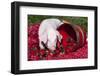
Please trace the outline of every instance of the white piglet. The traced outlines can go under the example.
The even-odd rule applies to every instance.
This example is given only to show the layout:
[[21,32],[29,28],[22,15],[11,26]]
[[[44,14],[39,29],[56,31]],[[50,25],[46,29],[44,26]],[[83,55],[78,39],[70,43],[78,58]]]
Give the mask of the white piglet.
[[58,27],[62,25],[60,24],[62,24],[64,23],[59,20],[60,19],[52,18],[50,19],[46,19],[41,22],[39,29],[39,45],[41,49],[44,49],[44,47],[42,43],[41,43],[42,41],[45,45],[46,43],[46,45],[48,48],[48,49],[52,50],[52,51],[56,49],[57,38],[61,43],[62,36],[61,35],[57,30]]

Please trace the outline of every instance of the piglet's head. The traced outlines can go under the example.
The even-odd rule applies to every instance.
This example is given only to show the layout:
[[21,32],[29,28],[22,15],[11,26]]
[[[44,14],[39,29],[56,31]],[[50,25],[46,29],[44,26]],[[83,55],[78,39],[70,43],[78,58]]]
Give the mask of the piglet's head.
[[48,33],[48,37],[47,44],[48,48],[53,51],[54,50],[56,50],[57,39],[61,42],[62,37],[58,31],[53,29],[49,29],[47,35]]

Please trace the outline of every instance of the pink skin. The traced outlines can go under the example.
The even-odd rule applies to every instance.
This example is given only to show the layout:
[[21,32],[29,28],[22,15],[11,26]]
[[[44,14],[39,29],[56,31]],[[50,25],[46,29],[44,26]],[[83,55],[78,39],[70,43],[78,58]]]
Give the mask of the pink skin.
[[57,28],[63,23],[58,19],[50,18],[52,19],[46,19],[41,22],[39,29],[39,45],[41,49],[44,49],[44,47],[41,42],[42,42],[47,45],[47,47],[51,50],[55,50],[56,48],[56,46],[57,38],[60,42],[62,38],[62,37],[58,31],[57,32]]
[[60,43],[62,38],[62,37],[58,31],[51,28],[51,29],[48,30],[48,37],[47,35],[48,39],[48,43],[47,41],[48,44],[47,45],[50,50],[56,50],[56,46],[57,40],[58,39]]

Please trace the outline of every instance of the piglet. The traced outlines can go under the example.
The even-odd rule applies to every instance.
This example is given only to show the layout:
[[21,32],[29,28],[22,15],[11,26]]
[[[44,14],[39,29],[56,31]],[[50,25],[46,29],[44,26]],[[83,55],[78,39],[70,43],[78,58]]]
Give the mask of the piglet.
[[62,38],[61,34],[57,31],[57,27],[58,28],[64,23],[62,22],[58,19],[54,18],[49,18],[51,19],[46,19],[42,21],[40,25],[38,34],[39,36],[39,45],[41,49],[45,49],[44,45],[48,46],[45,48],[47,48],[52,51],[56,50],[56,46],[57,40],[58,39],[60,43]]

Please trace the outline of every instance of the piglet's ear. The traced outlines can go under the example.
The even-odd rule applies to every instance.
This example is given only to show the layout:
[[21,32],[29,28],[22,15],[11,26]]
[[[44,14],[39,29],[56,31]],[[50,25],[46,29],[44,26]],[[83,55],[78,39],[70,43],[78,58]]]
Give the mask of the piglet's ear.
[[60,43],[62,39],[62,35],[57,31],[56,30],[57,37],[59,41]]

